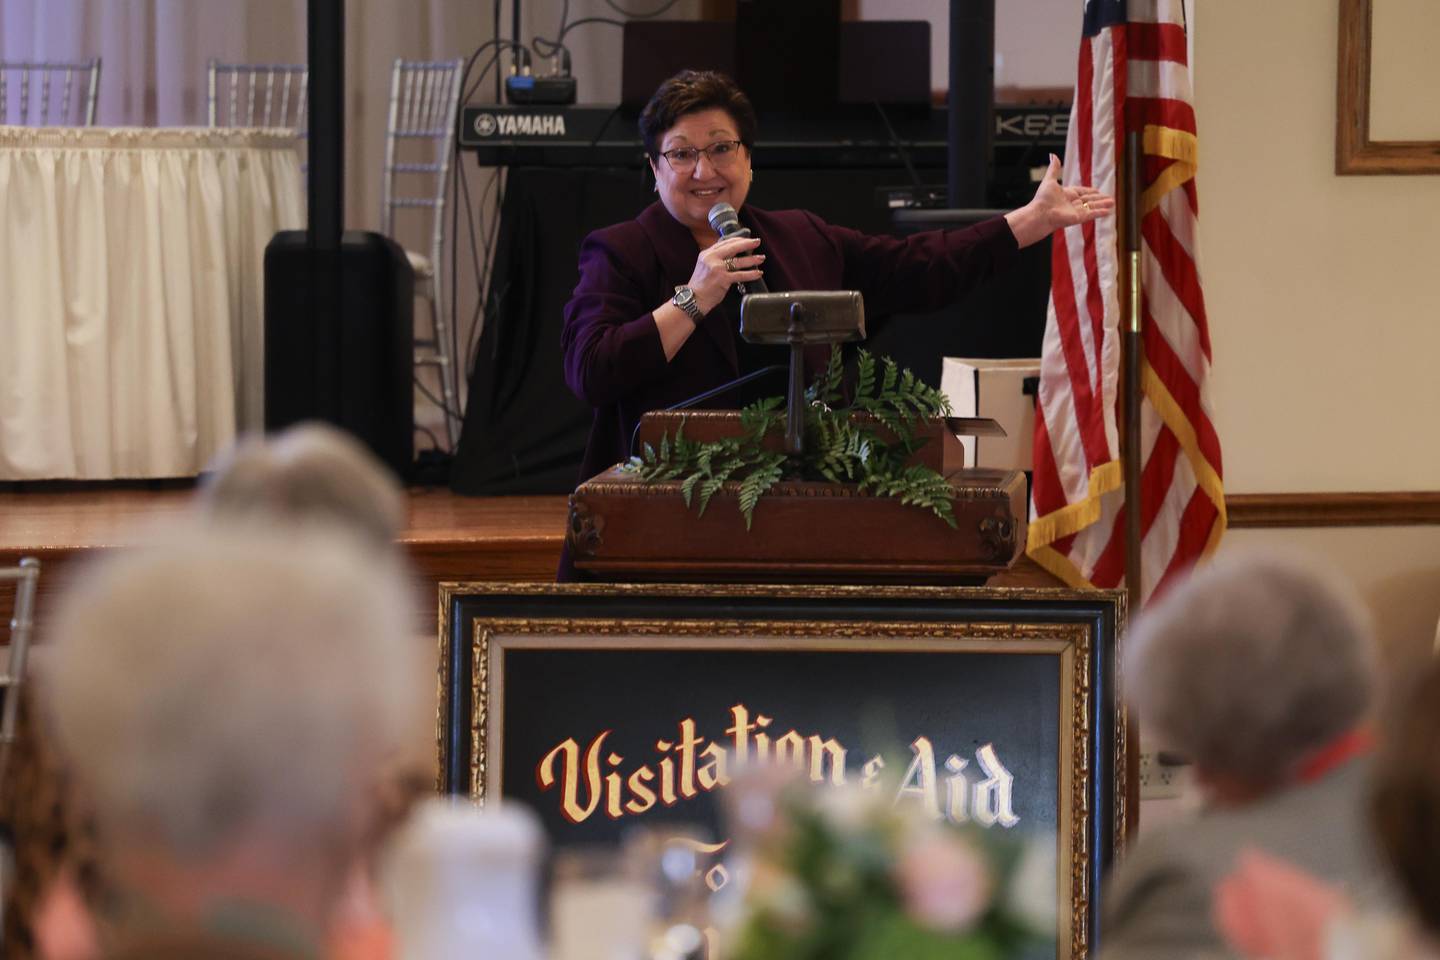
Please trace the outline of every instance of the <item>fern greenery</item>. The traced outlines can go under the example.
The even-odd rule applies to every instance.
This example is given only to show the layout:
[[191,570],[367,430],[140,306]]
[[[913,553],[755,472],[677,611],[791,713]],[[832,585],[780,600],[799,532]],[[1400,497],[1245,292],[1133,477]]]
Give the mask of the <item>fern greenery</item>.
[[[704,443],[686,439],[682,422],[674,437],[663,435],[658,450],[650,443],[624,466],[646,482],[681,480],[681,496],[702,515],[712,497],[727,482],[740,482],[739,506],[749,530],[758,499],[785,476],[855,484],[861,489],[929,510],[954,528],[953,493],[949,484],[936,470],[906,462],[923,441],[915,429],[926,419],[950,414],[947,398],[890,360],[859,351],[854,392],[845,398],[843,359],[839,346],[833,348],[825,374],[806,391],[803,456],[797,458],[763,447],[766,434],[785,432],[783,398],[771,396],[741,410],[742,435]],[[877,425],[892,435],[883,437]]]

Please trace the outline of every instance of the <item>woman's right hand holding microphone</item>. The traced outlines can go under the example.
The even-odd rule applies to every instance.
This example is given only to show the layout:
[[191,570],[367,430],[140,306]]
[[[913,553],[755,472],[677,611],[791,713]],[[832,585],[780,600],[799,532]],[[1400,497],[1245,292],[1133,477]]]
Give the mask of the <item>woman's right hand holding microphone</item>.
[[707,314],[722,302],[733,284],[760,280],[763,275],[760,267],[766,259],[764,254],[753,253],[760,243],[759,237],[733,236],[718,241],[700,252],[695,268],[688,284],[702,313]]

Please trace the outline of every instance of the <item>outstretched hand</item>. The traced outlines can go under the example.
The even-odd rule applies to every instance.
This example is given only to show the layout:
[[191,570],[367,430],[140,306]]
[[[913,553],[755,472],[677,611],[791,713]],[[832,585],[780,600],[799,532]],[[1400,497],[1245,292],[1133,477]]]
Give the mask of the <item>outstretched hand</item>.
[[1048,169],[1031,203],[1042,209],[1052,220],[1055,229],[1078,225],[1113,213],[1115,208],[1114,198],[1088,186],[1061,186],[1060,179],[1062,170],[1060,160],[1052,153]]
[[1060,160],[1052,153],[1048,168],[1030,203],[1006,216],[1019,245],[1024,247],[1040,240],[1057,230],[1082,224],[1114,213],[1115,201],[1113,197],[1088,186],[1062,186],[1060,180],[1062,170]]

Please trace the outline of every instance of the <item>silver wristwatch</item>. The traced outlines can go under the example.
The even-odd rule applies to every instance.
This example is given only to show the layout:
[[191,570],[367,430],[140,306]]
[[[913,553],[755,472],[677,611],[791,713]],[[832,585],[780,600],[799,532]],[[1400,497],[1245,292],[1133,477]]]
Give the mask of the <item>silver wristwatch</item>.
[[701,322],[704,316],[697,303],[692,289],[684,284],[676,287],[672,302],[683,311],[697,324]]

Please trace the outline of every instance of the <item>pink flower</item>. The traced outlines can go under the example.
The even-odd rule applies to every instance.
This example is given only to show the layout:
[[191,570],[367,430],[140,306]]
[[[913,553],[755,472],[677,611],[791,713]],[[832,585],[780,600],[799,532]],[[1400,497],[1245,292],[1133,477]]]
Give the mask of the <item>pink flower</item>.
[[895,875],[905,910],[915,922],[938,931],[959,932],[969,928],[985,912],[991,901],[993,879],[981,854],[961,835],[936,828],[917,837],[907,847],[896,866]]

